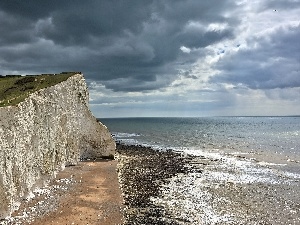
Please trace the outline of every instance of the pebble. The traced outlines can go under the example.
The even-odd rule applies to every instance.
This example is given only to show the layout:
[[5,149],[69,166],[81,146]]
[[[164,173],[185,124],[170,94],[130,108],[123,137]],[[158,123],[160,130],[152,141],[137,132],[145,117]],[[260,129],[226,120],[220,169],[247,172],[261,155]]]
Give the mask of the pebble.
[[117,144],[117,157],[119,161],[118,168],[119,176],[119,180],[123,194],[125,208],[124,211],[124,216],[125,220],[124,225],[135,224],[162,224],[171,225],[179,224],[176,218],[172,218],[171,215],[167,215],[166,210],[159,206],[155,205],[151,202],[151,197],[156,197],[162,194],[160,189],[161,185],[167,184],[169,179],[178,174],[189,172],[191,168],[187,165],[194,157],[185,157],[180,153],[169,150],[165,151],[154,150],[153,148],[137,145],[129,145]]

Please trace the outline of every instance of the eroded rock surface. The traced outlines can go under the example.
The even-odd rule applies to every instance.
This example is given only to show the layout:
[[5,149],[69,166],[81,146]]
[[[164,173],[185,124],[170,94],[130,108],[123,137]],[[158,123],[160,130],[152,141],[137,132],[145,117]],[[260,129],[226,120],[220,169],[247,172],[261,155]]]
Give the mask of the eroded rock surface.
[[88,108],[88,93],[85,81],[81,74],[76,74],[65,81],[53,86],[38,91],[32,94],[24,101],[15,106],[4,107],[0,108],[0,213],[0,219],[10,215],[13,210],[18,207],[20,200],[27,197],[34,188],[43,186],[49,178],[54,177],[57,171],[61,170],[66,166],[76,164],[81,158],[94,158],[106,156],[113,156],[115,152],[115,144],[107,128],[96,120]]

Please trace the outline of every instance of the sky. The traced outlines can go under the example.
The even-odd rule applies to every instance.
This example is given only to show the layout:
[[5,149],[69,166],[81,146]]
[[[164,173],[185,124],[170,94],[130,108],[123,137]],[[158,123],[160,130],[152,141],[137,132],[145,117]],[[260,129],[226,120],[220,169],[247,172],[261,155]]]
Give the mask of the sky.
[[90,92],[90,109],[97,118],[117,117],[140,117],[173,116],[177,117],[224,116],[273,116],[300,115],[300,0],[128,0],[33,0],[29,1],[1,0],[0,5],[0,74],[25,74],[59,73],[63,71],[81,71],[84,75]]

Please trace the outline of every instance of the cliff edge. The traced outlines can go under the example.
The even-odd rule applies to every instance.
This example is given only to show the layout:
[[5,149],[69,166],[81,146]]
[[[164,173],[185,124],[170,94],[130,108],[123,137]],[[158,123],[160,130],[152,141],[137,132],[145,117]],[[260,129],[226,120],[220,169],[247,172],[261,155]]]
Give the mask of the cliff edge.
[[115,152],[115,144],[108,130],[104,125],[97,121],[88,108],[88,93],[86,84],[82,74],[75,74],[64,81],[55,85],[42,89],[30,94],[25,100],[13,106],[0,107],[0,215],[0,219],[10,215],[20,205],[20,201],[30,195],[31,191],[38,187],[44,186],[46,181],[54,177],[57,172],[66,166],[76,164],[81,159],[89,158],[108,157],[112,157]]

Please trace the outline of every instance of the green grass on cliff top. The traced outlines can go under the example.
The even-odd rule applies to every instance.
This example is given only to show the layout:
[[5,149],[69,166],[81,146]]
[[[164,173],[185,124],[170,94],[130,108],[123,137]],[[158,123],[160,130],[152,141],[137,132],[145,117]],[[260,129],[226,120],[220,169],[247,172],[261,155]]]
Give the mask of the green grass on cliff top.
[[30,94],[38,90],[48,87],[52,86],[66,80],[70,77],[81,72],[64,72],[60,74],[54,74],[30,75],[24,76],[18,75],[14,75],[0,76],[0,107],[11,106],[16,105],[21,102],[25,100]]

